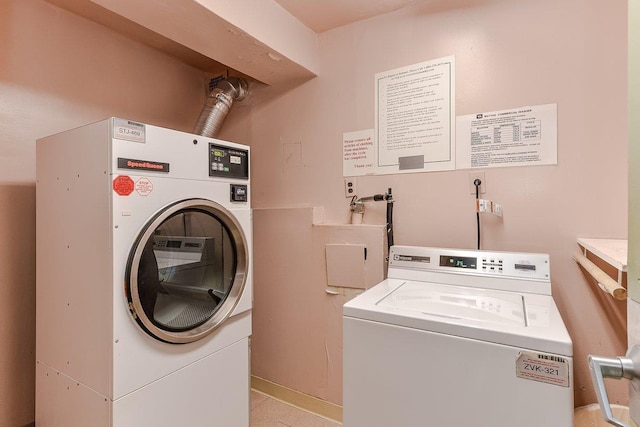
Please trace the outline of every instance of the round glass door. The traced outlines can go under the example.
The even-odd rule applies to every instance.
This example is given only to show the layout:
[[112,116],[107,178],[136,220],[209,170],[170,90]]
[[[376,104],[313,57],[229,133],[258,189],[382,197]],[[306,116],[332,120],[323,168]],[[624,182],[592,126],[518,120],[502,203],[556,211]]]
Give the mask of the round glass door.
[[214,330],[227,319],[235,307],[244,288],[248,266],[248,257],[246,239],[237,220],[223,207],[211,201],[200,199],[190,199],[170,205],[148,222],[131,251],[127,265],[125,284],[130,311],[140,326],[156,339],[171,343],[188,343],[200,339]]

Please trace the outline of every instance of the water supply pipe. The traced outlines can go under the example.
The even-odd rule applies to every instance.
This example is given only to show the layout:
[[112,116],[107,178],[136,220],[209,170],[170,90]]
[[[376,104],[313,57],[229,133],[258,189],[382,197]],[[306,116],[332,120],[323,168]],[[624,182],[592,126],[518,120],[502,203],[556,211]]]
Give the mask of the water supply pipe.
[[351,219],[352,224],[362,224],[365,206],[365,202],[374,201],[386,201],[387,206],[386,213],[386,223],[387,245],[389,249],[394,244],[393,231],[393,206],[394,200],[392,194],[392,189],[388,187],[388,192],[384,194],[378,194],[360,198],[354,197],[350,203]]

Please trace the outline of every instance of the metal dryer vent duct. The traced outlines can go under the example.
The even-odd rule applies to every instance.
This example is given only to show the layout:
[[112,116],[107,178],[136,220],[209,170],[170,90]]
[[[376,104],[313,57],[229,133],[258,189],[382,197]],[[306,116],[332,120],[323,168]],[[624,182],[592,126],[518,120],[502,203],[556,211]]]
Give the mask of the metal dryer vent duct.
[[209,94],[196,124],[194,133],[207,137],[216,137],[235,99],[236,100],[241,100],[247,95],[248,89],[248,82],[242,79],[233,77],[229,77],[218,82],[215,88]]

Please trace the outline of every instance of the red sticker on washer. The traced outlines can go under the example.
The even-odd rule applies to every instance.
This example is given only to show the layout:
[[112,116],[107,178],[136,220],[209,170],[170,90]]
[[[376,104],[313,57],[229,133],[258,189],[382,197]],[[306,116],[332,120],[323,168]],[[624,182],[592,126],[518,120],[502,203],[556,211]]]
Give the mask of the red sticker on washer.
[[133,192],[134,188],[134,181],[128,176],[124,175],[120,175],[114,179],[113,184],[113,190],[119,195],[123,196],[127,196]]

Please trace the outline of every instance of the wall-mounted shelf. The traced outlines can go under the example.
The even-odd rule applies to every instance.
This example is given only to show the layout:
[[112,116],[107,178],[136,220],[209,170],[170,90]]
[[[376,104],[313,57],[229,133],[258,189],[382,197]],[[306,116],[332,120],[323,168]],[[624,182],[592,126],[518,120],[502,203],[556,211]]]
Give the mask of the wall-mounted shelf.
[[[621,239],[604,239],[578,238],[577,243],[583,248],[583,254],[574,254],[574,259],[595,279],[602,290],[611,294],[614,298],[622,300],[626,298],[627,293],[624,282],[624,275],[627,271],[627,240]],[[613,267],[617,270],[617,281],[613,279],[587,258],[590,253]]]

